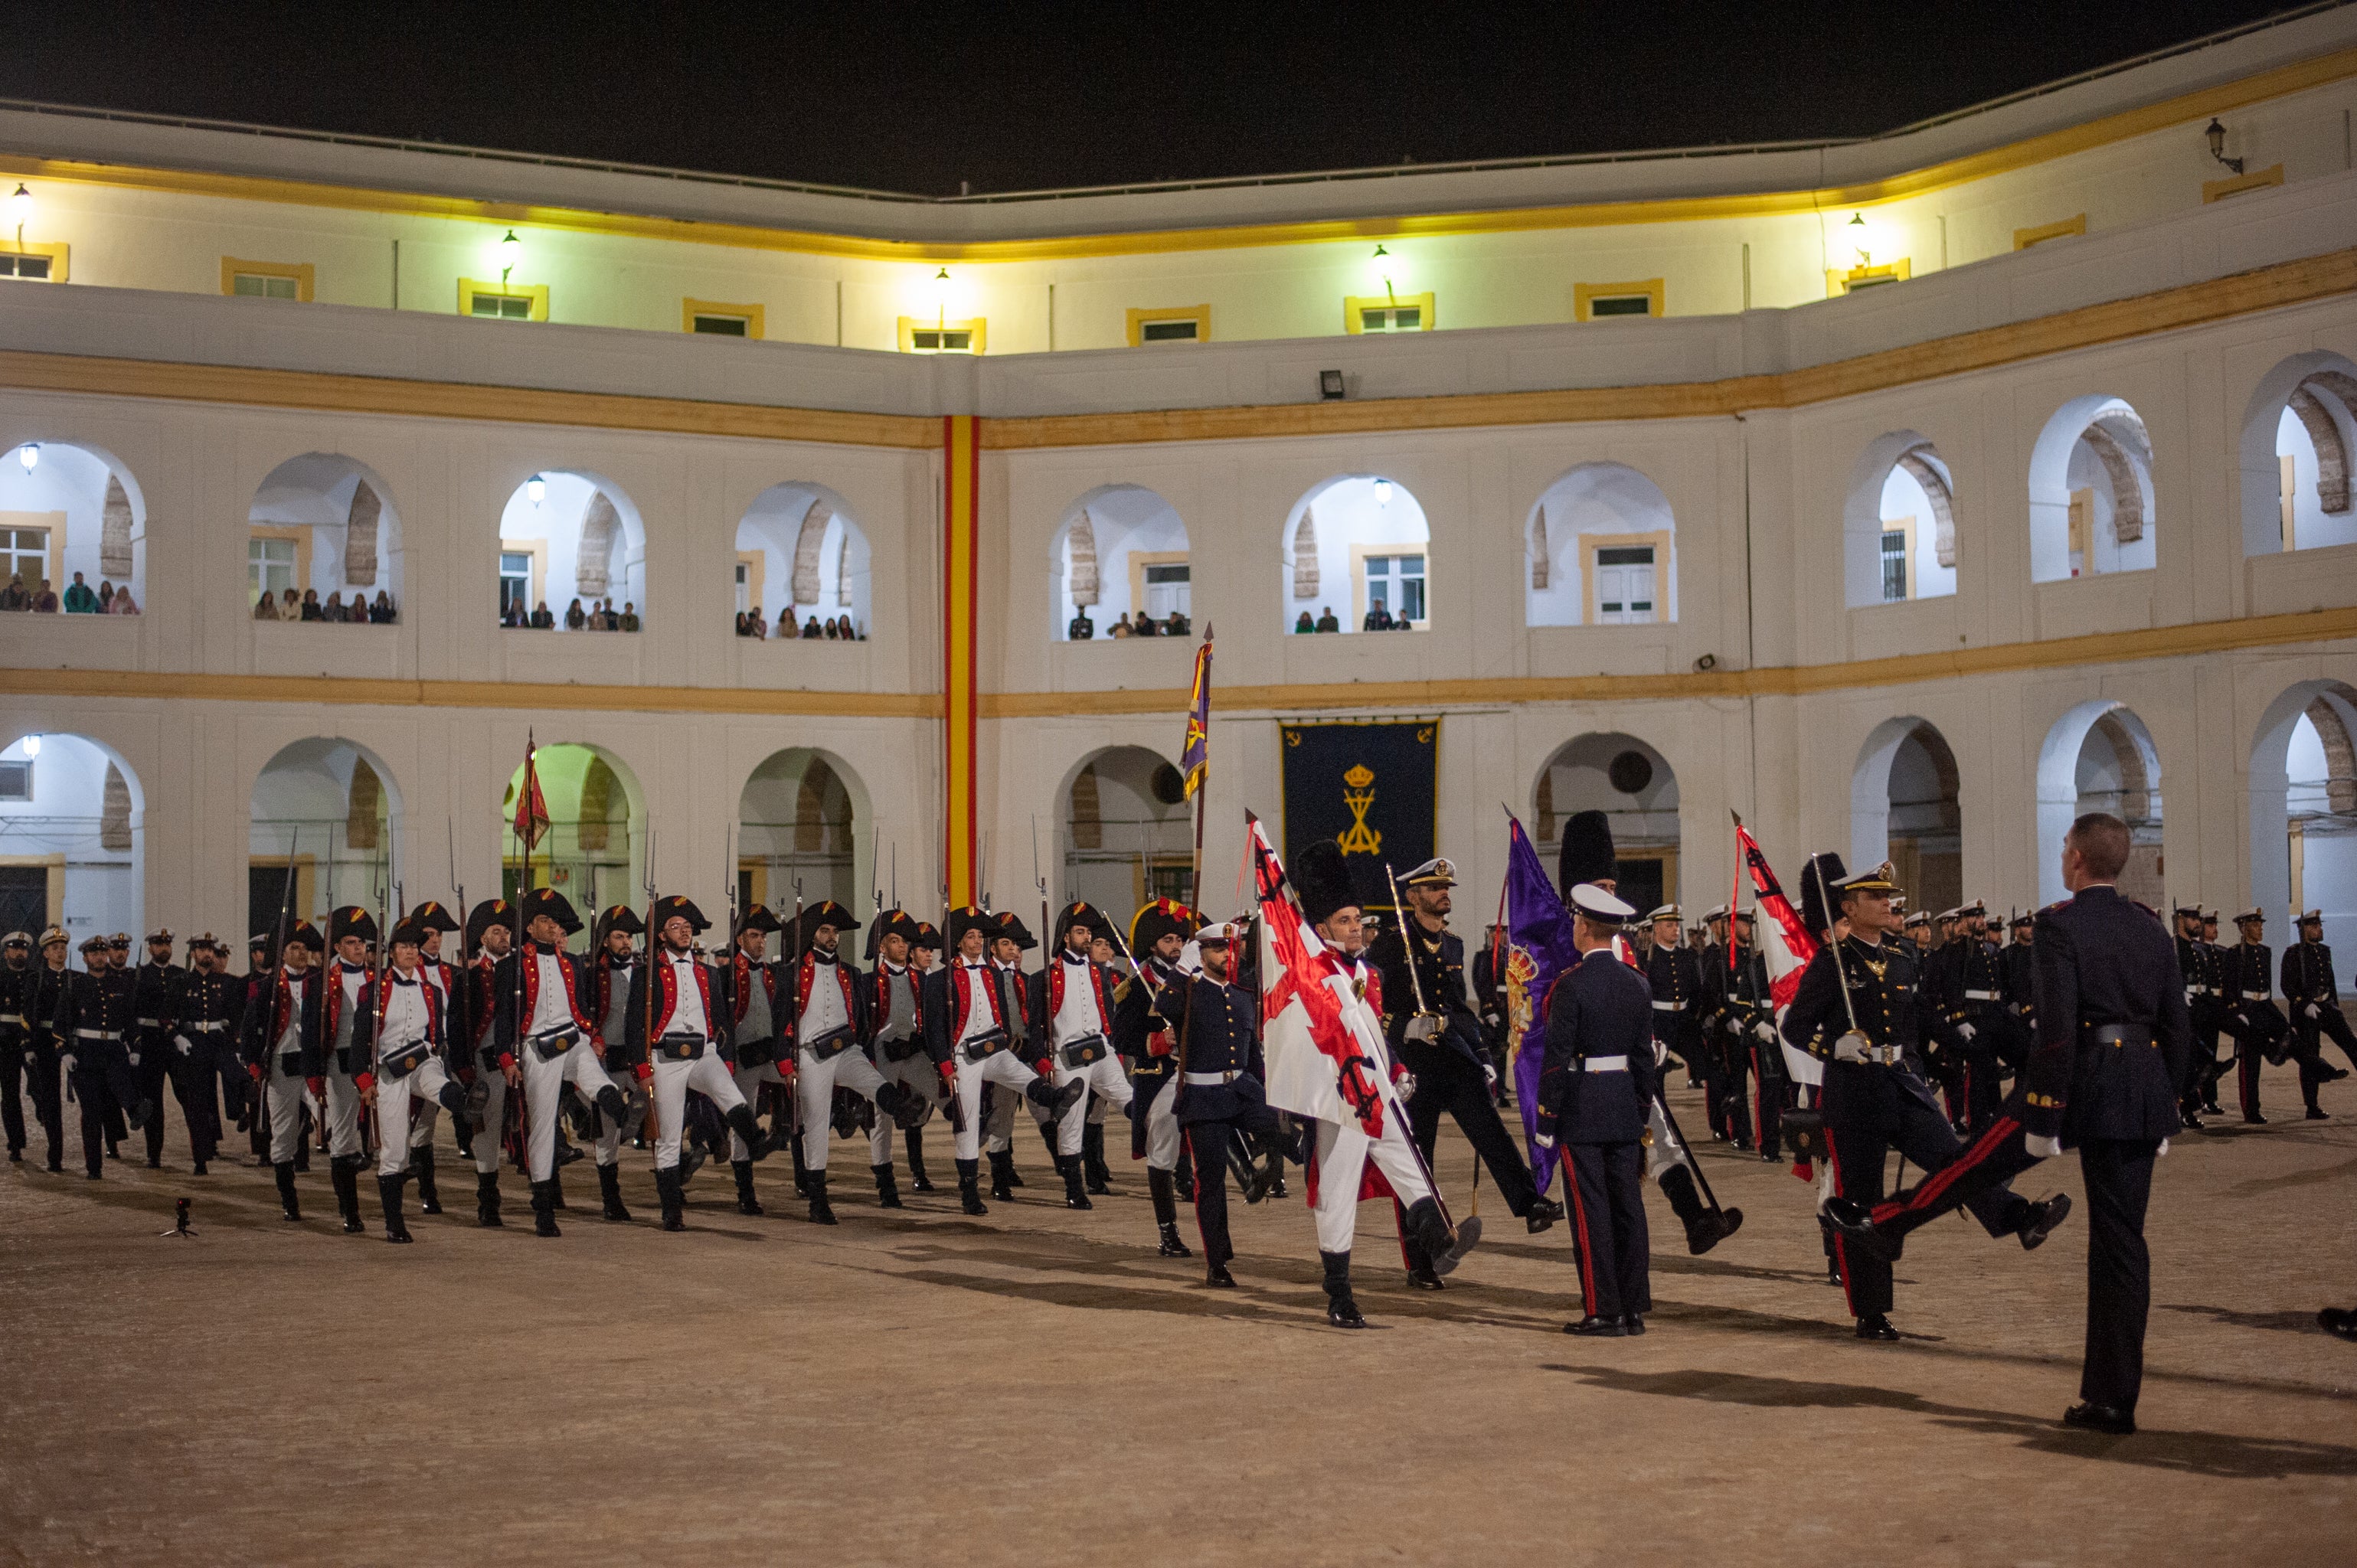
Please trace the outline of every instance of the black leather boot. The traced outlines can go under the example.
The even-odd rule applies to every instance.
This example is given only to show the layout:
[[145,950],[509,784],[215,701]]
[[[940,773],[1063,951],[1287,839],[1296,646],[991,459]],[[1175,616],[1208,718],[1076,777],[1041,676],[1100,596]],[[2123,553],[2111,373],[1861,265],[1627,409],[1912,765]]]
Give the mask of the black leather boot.
[[921,1132],[914,1129],[906,1132],[907,1157],[912,1192],[922,1194],[937,1190],[931,1182],[925,1169]]
[[748,1106],[740,1103],[726,1113],[726,1120],[729,1127],[745,1144],[748,1153],[748,1163],[757,1163],[767,1158],[772,1148],[770,1142],[759,1127]]
[[390,1243],[409,1243],[413,1240],[402,1213],[404,1176],[387,1176],[380,1174],[378,1183],[383,1216],[385,1237]]
[[1426,1197],[1407,1208],[1405,1230],[1420,1247],[1435,1276],[1447,1276],[1480,1239],[1482,1221],[1477,1217],[1469,1217],[1452,1230],[1435,1198]]
[[1046,1078],[1035,1078],[1025,1087],[1026,1097],[1046,1112],[1049,1122],[1059,1122],[1088,1091],[1085,1082],[1078,1079],[1069,1080],[1059,1090]]
[[793,1179],[797,1197],[807,1199],[810,1188],[810,1171],[804,1157],[803,1141],[798,1125],[788,1140],[792,1165]]
[[979,1196],[979,1161],[960,1159],[955,1162],[962,1210],[967,1216],[987,1215],[988,1209]]
[[633,1218],[621,1198],[618,1165],[597,1166],[597,1171],[602,1201],[602,1218],[608,1221],[628,1222]]
[[1729,1208],[1717,1213],[1705,1207],[1691,1171],[1682,1163],[1664,1171],[1658,1183],[1684,1230],[1691,1255],[1701,1255],[1740,1229],[1743,1218],[1740,1208]]
[[838,1223],[830,1203],[828,1193],[828,1171],[824,1166],[809,1170],[808,1216],[811,1223],[832,1226]]
[[1083,1156],[1076,1154],[1071,1155],[1058,1155],[1057,1165],[1064,1180],[1066,1207],[1070,1209],[1092,1210],[1093,1205],[1084,1187]]
[[337,1199],[343,1234],[353,1235],[364,1233],[365,1226],[361,1215],[358,1185],[358,1174],[361,1162],[361,1156],[337,1156],[330,1160],[331,1183]]
[[993,1152],[988,1155],[992,1172],[991,1197],[999,1201],[1013,1201],[1015,1183],[1012,1150]]
[[737,1192],[737,1208],[740,1213],[751,1216],[761,1216],[765,1211],[755,1194],[751,1161],[732,1162],[731,1167],[735,1177]]
[[1158,1254],[1164,1257],[1186,1257],[1193,1255],[1180,1237],[1178,1230],[1173,1172],[1148,1168],[1149,1193],[1158,1230]]
[[887,1163],[871,1166],[878,1197],[879,1208],[897,1209],[904,1207],[899,1196],[894,1167],[890,1163]]
[[531,1207],[534,1217],[535,1236],[546,1238],[559,1237],[561,1232],[554,1217],[554,1197],[552,1182],[532,1183]]
[[656,1181],[661,1207],[661,1227],[664,1231],[684,1231],[683,1208],[683,1195],[678,1167],[656,1171]]
[[1090,1194],[1102,1196],[1110,1194],[1110,1173],[1105,1157],[1104,1124],[1096,1122],[1084,1123],[1082,1155],[1086,1189]]
[[549,1189],[552,1208],[555,1211],[566,1211],[568,1208],[562,1187],[562,1165],[552,1167],[551,1176],[546,1184]]
[[478,1223],[482,1228],[502,1228],[501,1201],[496,1172],[487,1173],[478,1172]]
[[1346,1329],[1363,1329],[1368,1326],[1357,1306],[1352,1294],[1350,1276],[1350,1252],[1319,1252],[1324,1271],[1323,1287],[1329,1298],[1328,1319],[1330,1326]]
[[435,1149],[428,1145],[411,1150],[410,1168],[416,1180],[422,1214],[439,1215],[444,1212],[438,1199]]
[[277,1190],[282,1202],[283,1217],[288,1222],[299,1222],[302,1218],[295,1178],[296,1166],[291,1161],[275,1163],[274,1168]]

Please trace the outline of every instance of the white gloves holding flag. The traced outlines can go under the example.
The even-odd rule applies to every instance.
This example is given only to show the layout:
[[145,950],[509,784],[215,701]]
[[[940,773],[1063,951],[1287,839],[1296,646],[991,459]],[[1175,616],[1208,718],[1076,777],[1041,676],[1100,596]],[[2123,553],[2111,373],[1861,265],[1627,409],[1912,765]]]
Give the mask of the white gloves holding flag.
[[1869,1060],[1872,1048],[1872,1042],[1861,1033],[1852,1030],[1840,1035],[1835,1042],[1835,1060],[1852,1063],[1864,1063]]
[[1438,1016],[1428,1014],[1419,1014],[1411,1017],[1405,1029],[1405,1039],[1419,1042],[1428,1042],[1437,1036],[1442,1021]]
[[1764,1020],[1753,1025],[1753,1033],[1762,1043],[1772,1044],[1778,1043],[1779,1037],[1776,1027],[1770,1023]]

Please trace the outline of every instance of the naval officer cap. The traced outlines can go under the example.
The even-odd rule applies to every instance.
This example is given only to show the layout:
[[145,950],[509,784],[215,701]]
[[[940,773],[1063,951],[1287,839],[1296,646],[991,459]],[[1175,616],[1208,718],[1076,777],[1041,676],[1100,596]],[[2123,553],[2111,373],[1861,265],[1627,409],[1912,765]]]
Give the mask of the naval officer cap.
[[1592,883],[1578,883],[1571,888],[1571,902],[1577,911],[1596,920],[1607,922],[1623,922],[1634,918],[1636,911],[1633,907]]
[[2320,925],[2323,918],[2321,910],[2318,908],[2305,911],[2300,914],[2297,923],[2302,926],[2313,924]]
[[1412,870],[1401,879],[1402,886],[1411,887],[1452,887],[1457,882],[1453,864],[1445,858],[1435,857]]
[[1205,946],[1227,947],[1234,940],[1234,928],[1227,922],[1220,921],[1203,926],[1194,935],[1192,940],[1199,947]]
[[1646,918],[1648,922],[1673,921],[1681,919],[1682,914],[1679,905],[1672,903],[1663,905],[1652,910]]
[[2253,923],[2265,924],[2264,909],[2256,905],[2234,917],[2234,923],[2238,925]]
[[1702,918],[1706,924],[1726,919],[1729,917],[1730,911],[1728,905],[1722,903],[1705,912]]

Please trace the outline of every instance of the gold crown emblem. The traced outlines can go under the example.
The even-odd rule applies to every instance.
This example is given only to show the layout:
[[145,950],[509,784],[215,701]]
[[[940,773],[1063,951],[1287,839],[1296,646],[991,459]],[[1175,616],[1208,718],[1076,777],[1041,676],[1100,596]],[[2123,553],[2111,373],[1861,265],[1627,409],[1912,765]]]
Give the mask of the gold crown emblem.
[[1344,774],[1344,781],[1354,789],[1363,789],[1372,781],[1375,776],[1364,764],[1355,765]]

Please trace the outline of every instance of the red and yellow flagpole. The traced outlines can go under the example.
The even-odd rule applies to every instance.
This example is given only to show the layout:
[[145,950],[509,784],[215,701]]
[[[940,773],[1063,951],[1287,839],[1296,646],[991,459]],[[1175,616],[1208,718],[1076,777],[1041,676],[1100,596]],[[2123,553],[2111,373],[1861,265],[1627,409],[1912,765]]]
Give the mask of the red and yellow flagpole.
[[979,540],[979,450],[977,417],[967,413],[944,417],[944,641],[945,875],[953,906],[973,903],[976,897]]

